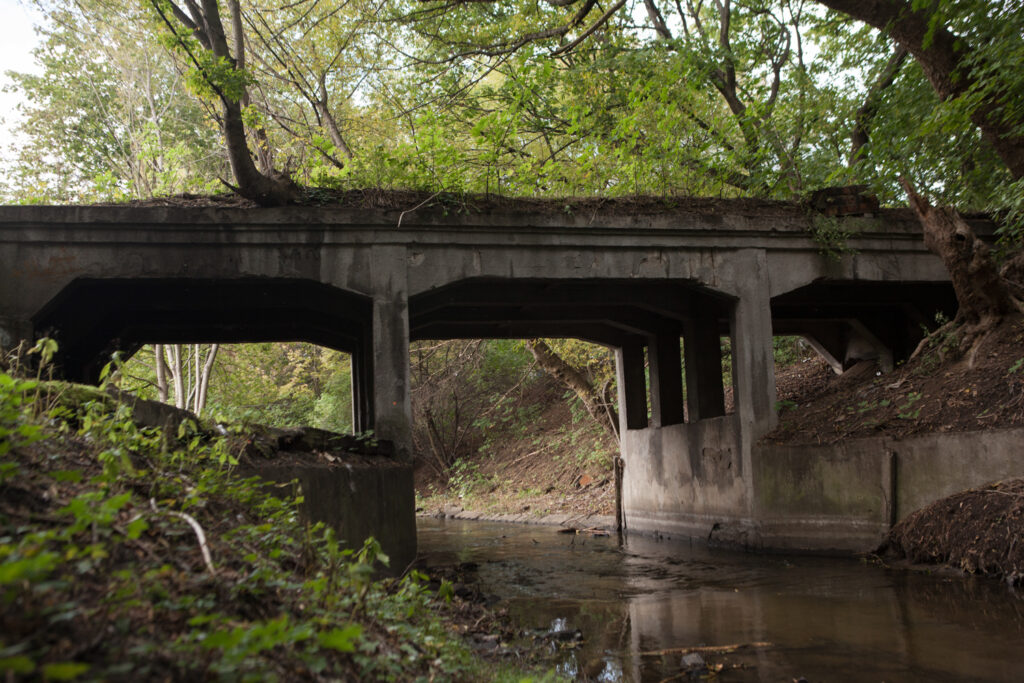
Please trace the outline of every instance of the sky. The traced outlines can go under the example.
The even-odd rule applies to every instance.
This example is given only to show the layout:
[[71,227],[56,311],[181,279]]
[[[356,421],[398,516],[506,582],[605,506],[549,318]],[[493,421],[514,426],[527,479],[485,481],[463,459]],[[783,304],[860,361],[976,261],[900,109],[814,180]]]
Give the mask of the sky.
[[[0,88],[11,84],[5,73],[10,70],[23,72],[37,70],[34,65],[31,52],[37,41],[37,37],[33,29],[33,21],[38,21],[39,14],[21,0],[0,0]],[[16,116],[15,110],[19,99],[15,94],[0,92],[0,132],[0,155],[6,158],[6,149],[12,140],[12,125]]]

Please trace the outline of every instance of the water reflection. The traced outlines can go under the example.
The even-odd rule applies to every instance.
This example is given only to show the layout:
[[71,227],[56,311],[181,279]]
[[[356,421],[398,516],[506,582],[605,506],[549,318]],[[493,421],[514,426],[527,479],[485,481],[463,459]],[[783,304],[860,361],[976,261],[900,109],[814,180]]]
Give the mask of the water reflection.
[[688,676],[683,657],[689,647],[764,644],[728,652],[701,650],[708,667],[723,666],[717,680],[790,681],[804,676],[808,681],[1022,680],[1024,676],[1024,602],[1000,584],[891,571],[850,560],[755,555],[709,550],[703,547],[632,538],[621,549],[615,539],[564,535],[551,528],[443,520],[420,520],[419,547],[428,564],[479,563],[475,574],[482,591],[499,597],[522,628],[555,631],[582,630],[584,645],[559,652],[559,670],[580,679],[604,681],[655,681]]

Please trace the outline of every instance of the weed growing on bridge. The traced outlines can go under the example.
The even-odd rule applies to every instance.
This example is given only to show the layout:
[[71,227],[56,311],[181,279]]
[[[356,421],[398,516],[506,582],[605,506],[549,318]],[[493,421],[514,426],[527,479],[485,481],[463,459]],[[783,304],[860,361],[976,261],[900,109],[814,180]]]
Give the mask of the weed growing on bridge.
[[811,237],[818,246],[821,254],[831,261],[839,261],[844,255],[856,252],[848,243],[851,233],[842,226],[838,218],[825,216],[815,212],[810,218],[811,222],[809,230]]
[[417,572],[398,580],[377,580],[375,567],[388,561],[372,538],[358,551],[343,548],[329,529],[299,521],[298,498],[271,496],[260,481],[233,476],[227,440],[205,434],[186,421],[175,436],[134,424],[129,408],[92,389],[20,380],[0,373],[0,672],[49,679],[196,679],[265,680],[326,677],[346,680],[474,680],[494,676],[435,613],[435,599]]

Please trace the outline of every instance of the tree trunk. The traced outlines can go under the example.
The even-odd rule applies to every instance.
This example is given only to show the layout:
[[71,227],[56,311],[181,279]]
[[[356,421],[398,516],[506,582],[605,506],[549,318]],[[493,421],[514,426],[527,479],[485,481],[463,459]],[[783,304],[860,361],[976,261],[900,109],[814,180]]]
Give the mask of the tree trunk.
[[[247,141],[241,103],[248,97],[244,87],[239,97],[227,92],[223,84],[218,82],[205,72],[204,77],[220,98],[222,106],[222,116],[221,125],[229,161],[237,187],[232,188],[240,195],[261,205],[270,206],[286,204],[299,198],[299,188],[286,174],[261,173],[254,163]],[[217,58],[227,60],[237,66],[241,63],[232,56],[223,25],[217,0],[202,0],[201,9],[195,0],[187,0],[188,14],[173,2],[167,3],[175,18],[194,33],[199,42]],[[171,19],[157,0],[150,0],[151,5],[171,30],[175,30]],[[238,51],[242,50],[241,38],[236,36]],[[237,10],[237,3],[232,8]],[[181,44],[188,51],[187,45]]]
[[[236,190],[240,195],[261,205],[267,206],[287,204],[298,197],[298,187],[285,176],[264,175],[257,169],[248,146],[242,111],[242,101],[246,95],[236,100],[222,90],[220,94],[223,110],[222,128],[231,168],[238,186]],[[203,7],[213,56],[233,60],[227,42],[216,0],[204,0]]]
[[219,344],[212,344],[209,350],[200,374],[199,381],[194,410],[196,415],[201,415],[205,408],[208,392],[210,378],[215,360],[219,349]]
[[982,336],[1001,322],[1004,316],[1016,311],[1017,307],[991,256],[990,248],[975,235],[970,227],[952,207],[932,207],[927,200],[917,194],[910,182],[901,178],[902,183],[923,227],[925,245],[942,259],[950,275],[958,303],[958,310],[955,322],[963,324],[959,344],[960,353],[968,353]]
[[171,359],[169,366],[174,388],[174,403],[177,408],[182,409],[186,409],[185,401],[184,378],[183,367],[180,344],[175,344],[170,346]]
[[553,352],[542,339],[527,340],[527,347],[541,368],[573,391],[583,404],[588,413],[612,436],[617,440],[619,423],[617,412],[600,393],[592,385],[584,375]]
[[156,382],[159,402],[166,403],[168,399],[167,370],[166,362],[163,355],[164,351],[164,347],[161,343],[153,346],[155,360]]
[[[914,9],[912,3],[899,0],[818,0],[819,3],[857,19],[885,33],[914,56],[937,93],[944,100],[966,94],[976,82],[966,66],[965,58],[971,51],[964,38],[957,36],[941,24],[933,25],[935,17],[934,5],[930,3],[919,9]],[[1021,119],[1005,120],[1004,116],[1005,102],[991,101],[986,105],[975,108],[971,115],[972,122],[979,127],[983,137],[993,148],[1006,165],[1015,179],[1024,178],[1024,137],[1016,129]]]

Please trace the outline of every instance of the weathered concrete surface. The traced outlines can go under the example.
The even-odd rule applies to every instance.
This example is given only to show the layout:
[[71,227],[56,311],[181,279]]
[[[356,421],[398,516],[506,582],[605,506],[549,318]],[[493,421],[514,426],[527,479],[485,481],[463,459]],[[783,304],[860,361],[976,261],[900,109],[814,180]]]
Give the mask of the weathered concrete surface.
[[299,461],[284,457],[264,460],[254,460],[246,467],[237,471],[240,476],[255,476],[283,485],[297,479],[303,500],[300,510],[306,521],[324,523],[334,530],[343,547],[359,549],[367,537],[374,536],[390,559],[389,573],[400,574],[415,558],[417,548],[414,499],[409,494],[413,488],[412,466],[408,463],[386,458],[345,457],[340,463],[322,463]]
[[[1020,457],[1024,428],[994,431],[926,435],[899,440],[882,437],[852,440],[829,446],[757,445],[753,451],[753,469],[749,476],[754,502],[748,513],[739,498],[712,477],[694,475],[699,466],[709,470],[722,461],[718,452],[703,456],[701,463],[665,473],[634,468],[630,479],[630,463],[625,467],[633,502],[627,520],[629,530],[664,536],[706,538],[717,543],[751,549],[841,553],[869,552],[878,546],[892,525],[916,510],[956,492],[1006,478],[1024,476],[1024,458]],[[638,504],[637,493],[646,491],[650,499]],[[704,436],[704,444],[713,443],[723,435]],[[650,455],[646,460],[657,463],[663,460]]]
[[674,537],[706,537],[716,522],[738,523],[748,519],[751,503],[750,475],[744,475],[737,416],[731,415],[685,424],[626,431],[622,435],[623,479],[622,501],[626,531]]
[[892,457],[886,439],[856,439],[828,447],[758,446],[755,463],[754,480],[758,537],[752,545],[819,551],[868,551],[877,546],[890,527],[893,518]]

